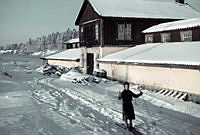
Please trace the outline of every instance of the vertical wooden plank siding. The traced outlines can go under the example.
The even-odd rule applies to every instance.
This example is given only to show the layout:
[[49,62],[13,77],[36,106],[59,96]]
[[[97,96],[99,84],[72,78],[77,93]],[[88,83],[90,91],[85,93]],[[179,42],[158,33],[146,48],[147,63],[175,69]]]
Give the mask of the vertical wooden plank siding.
[[192,32],[193,37],[192,38],[193,41],[200,41],[200,28],[196,28],[198,29],[193,29]]

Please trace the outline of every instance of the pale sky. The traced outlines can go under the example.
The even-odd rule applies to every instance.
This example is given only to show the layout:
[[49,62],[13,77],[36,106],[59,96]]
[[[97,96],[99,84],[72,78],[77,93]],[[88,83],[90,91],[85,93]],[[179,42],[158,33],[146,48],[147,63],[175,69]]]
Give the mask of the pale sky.
[[53,32],[64,32],[68,27],[73,28],[77,28],[74,24],[77,15],[80,9],[83,0],[0,0],[0,46],[13,43],[18,43],[27,41],[29,37],[34,38],[49,34]]
[[[83,0],[0,0],[0,46],[15,43],[25,42],[30,38],[34,39],[43,35],[47,35],[53,32],[62,32],[66,31],[68,27],[73,28],[77,28],[74,24],[76,17],[78,14],[82,4]],[[200,11],[200,0],[185,0],[189,3]],[[154,0],[157,1],[176,1],[174,0]]]

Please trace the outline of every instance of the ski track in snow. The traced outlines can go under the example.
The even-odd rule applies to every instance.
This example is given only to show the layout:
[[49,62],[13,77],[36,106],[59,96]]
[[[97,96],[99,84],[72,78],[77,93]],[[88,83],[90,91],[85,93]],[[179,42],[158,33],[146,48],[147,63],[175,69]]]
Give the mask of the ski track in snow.
[[[123,123],[122,119],[121,102],[117,98],[117,92],[122,88],[118,86],[113,89],[112,85],[100,84],[93,83],[88,85],[77,84],[67,81],[57,79],[49,78],[47,79],[35,79],[34,83],[30,83],[34,89],[32,92],[34,98],[38,100],[51,106],[52,110],[65,117],[69,119],[70,123],[76,124],[80,125],[93,133],[102,134],[127,134],[127,131],[116,126],[116,123]],[[140,132],[147,135],[168,135],[173,134],[176,130],[176,125],[174,128],[168,129],[163,125],[165,125],[174,127],[169,125],[177,121],[171,122],[166,118],[166,119],[161,116],[162,112],[157,110],[155,114],[151,113],[155,110],[150,110],[149,103],[144,100],[140,99],[140,100],[135,101],[136,114],[136,118],[135,123]],[[147,93],[141,97],[151,101],[152,103],[159,104],[164,107],[169,107],[173,106],[173,102],[167,101],[169,100],[154,99]],[[192,127],[192,124],[189,124],[190,120],[181,119],[180,123],[182,122],[187,123],[182,127],[189,128],[186,126]],[[99,91],[93,91],[94,88],[99,89]],[[192,134],[192,131],[188,131],[188,134]]]
[[[104,106],[101,102],[91,97],[96,97],[101,95],[96,95],[90,91],[85,89],[83,89],[82,85],[73,85],[73,88],[62,88],[52,84],[52,83],[54,79],[42,79],[40,80],[35,80],[34,83],[30,83],[34,89],[32,92],[33,97],[39,101],[40,102],[45,103],[51,106],[52,109],[61,115],[70,119],[70,122],[73,123],[79,124],[86,128],[87,130],[91,130],[94,134],[95,133],[101,132],[98,134],[111,134],[109,133],[117,134],[117,129],[118,127],[114,124],[117,122],[122,122],[121,118],[122,116],[120,111],[119,112]],[[87,95],[76,91],[78,89],[87,93]],[[69,100],[72,100],[69,105],[68,102]],[[119,111],[120,109],[121,111],[121,106],[119,106]],[[105,98],[103,95],[101,98]],[[100,119],[96,118],[100,116]],[[69,108],[71,105],[72,109]],[[123,131],[121,132],[127,132],[125,131],[121,130]],[[111,101],[111,99],[109,100],[107,101]],[[66,97],[67,95],[67,98],[63,98]],[[37,88],[34,87],[37,86]],[[109,132],[106,131],[109,130]]]

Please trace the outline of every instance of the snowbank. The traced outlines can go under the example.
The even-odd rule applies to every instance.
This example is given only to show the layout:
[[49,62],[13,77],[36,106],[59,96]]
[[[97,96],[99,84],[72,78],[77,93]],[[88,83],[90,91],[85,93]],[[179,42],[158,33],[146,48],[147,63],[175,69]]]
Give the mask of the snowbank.
[[0,50],[0,54],[1,54],[14,53],[14,50]]
[[41,51],[32,53],[31,55],[36,56],[43,56],[52,54],[58,51],[56,50],[48,50],[45,52]]

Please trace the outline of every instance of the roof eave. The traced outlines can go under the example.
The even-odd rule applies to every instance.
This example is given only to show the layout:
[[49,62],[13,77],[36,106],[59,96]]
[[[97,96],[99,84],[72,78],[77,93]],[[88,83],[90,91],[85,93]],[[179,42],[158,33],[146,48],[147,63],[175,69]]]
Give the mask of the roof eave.
[[138,62],[132,62],[116,61],[110,61],[102,60],[98,60],[99,62],[104,63],[113,64],[126,65],[141,66],[148,66],[157,67],[161,67],[176,68],[182,68],[187,69],[200,70],[200,65],[196,64],[192,65],[193,64],[187,64],[189,65],[185,64],[183,64],[179,63],[181,64],[166,63],[154,63]]

